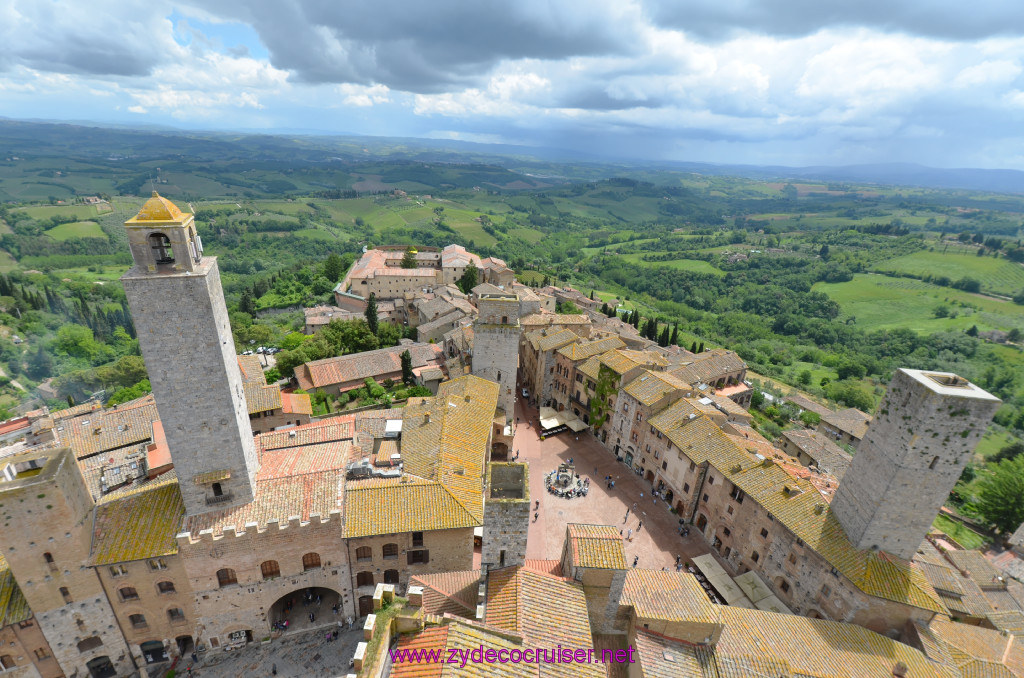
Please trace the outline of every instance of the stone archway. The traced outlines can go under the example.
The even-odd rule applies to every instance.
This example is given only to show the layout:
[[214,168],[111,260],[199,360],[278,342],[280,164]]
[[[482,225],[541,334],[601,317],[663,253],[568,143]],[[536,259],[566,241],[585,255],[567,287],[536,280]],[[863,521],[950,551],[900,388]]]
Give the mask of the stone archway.
[[[271,607],[266,622],[272,631],[279,631],[287,633],[315,628],[327,623],[342,621],[349,615],[344,596],[331,588],[321,587],[304,587],[292,591],[279,597]],[[288,621],[286,629],[275,628],[274,623]],[[309,614],[313,615],[312,621]]]
[[114,678],[117,674],[116,670],[108,656],[101,656],[90,660],[86,665],[91,678]]
[[188,635],[184,635],[176,638],[175,640],[178,650],[179,656],[187,656],[195,650],[195,645],[192,636]]

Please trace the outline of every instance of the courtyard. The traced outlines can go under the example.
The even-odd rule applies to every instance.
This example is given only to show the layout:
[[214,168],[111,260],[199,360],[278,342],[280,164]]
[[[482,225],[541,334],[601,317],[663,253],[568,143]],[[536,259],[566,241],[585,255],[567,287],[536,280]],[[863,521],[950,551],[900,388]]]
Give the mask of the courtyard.
[[[518,462],[529,464],[531,501],[541,500],[537,520],[531,516],[527,548],[527,559],[561,559],[567,523],[612,524],[622,531],[627,564],[632,564],[635,557],[639,558],[637,566],[649,569],[675,568],[676,555],[686,561],[711,550],[692,525],[686,538],[679,535],[681,516],[671,512],[667,504],[651,495],[651,486],[607,450],[587,431],[577,435],[569,431],[541,440],[538,425],[538,410],[519,399],[516,408],[518,420],[513,447],[519,454]],[[545,475],[571,459],[580,477],[591,479],[587,496],[565,498],[549,493],[544,484]],[[615,482],[615,487],[609,490],[604,479],[610,475]]]

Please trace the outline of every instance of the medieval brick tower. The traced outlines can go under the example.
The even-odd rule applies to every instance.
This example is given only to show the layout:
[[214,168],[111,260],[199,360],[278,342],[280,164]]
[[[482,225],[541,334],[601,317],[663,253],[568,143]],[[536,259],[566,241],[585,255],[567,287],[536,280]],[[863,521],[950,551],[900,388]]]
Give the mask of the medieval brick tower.
[[882,405],[861,442],[852,464],[842,479],[831,508],[854,546],[865,549],[878,549],[905,559],[913,556],[971,456],[973,450],[1000,403],[999,399],[955,374],[905,369],[900,369],[895,374]]
[[216,258],[206,257],[191,214],[183,214],[174,204],[154,193],[138,214],[125,223],[134,265],[122,278],[188,516],[243,505],[252,501],[258,463]]
[[479,317],[474,325],[474,343],[472,365],[472,374],[500,384],[498,407],[504,411],[507,423],[513,419],[516,399],[515,391],[518,365],[518,353],[520,334],[520,306],[518,296],[512,293],[494,293],[480,295],[478,302]]

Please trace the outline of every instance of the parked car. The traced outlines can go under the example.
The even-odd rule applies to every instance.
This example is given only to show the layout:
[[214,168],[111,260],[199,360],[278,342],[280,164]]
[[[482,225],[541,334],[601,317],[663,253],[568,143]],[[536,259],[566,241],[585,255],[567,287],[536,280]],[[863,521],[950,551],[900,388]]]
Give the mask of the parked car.
[[252,355],[253,355],[253,351],[251,350],[245,350],[247,351],[243,351],[242,355],[247,355],[245,356]]

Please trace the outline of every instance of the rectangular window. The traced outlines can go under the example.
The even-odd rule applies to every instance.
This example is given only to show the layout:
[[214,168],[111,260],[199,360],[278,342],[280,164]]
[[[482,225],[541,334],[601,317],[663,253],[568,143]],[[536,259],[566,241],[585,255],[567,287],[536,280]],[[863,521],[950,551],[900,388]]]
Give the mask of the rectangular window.
[[692,472],[695,470],[696,466],[694,462],[691,462],[689,467],[689,471]]
[[762,538],[767,538],[768,536],[768,530],[764,528],[762,528],[760,532]]
[[708,500],[708,496],[707,494],[703,494],[702,500],[706,503]]
[[423,532],[412,532],[412,543],[413,547],[422,547],[424,542]]
[[753,551],[751,557],[752,561],[756,563],[759,562],[760,556],[760,555],[757,551]]
[[123,565],[114,565],[109,568],[109,571],[112,577],[117,577],[124,576],[128,574],[127,568]]
[[650,433],[653,434],[655,433],[655,429],[652,425],[650,428]]
[[73,602],[72,598],[67,587],[60,587],[59,591],[65,603],[69,604]]
[[408,551],[407,558],[408,564],[425,564],[429,562],[429,552],[426,550],[417,550],[413,551]]
[[739,504],[742,504],[744,497],[744,493],[738,487],[734,486],[732,491],[729,496]]
[[148,561],[150,569],[154,571],[163,570],[167,569],[167,565],[165,559],[161,558],[157,558]]
[[731,534],[731,532],[729,528],[723,528],[723,534],[726,536],[730,536]]
[[39,648],[33,651],[37,660],[42,660],[49,659],[50,655],[45,648]]
[[828,597],[831,595],[831,591],[830,587],[826,584],[822,586],[821,591],[821,595],[824,597]]
[[667,470],[667,461],[666,461],[662,463],[662,468],[663,470]]
[[684,493],[688,494],[690,490],[690,488],[689,484],[685,483],[683,489]]

